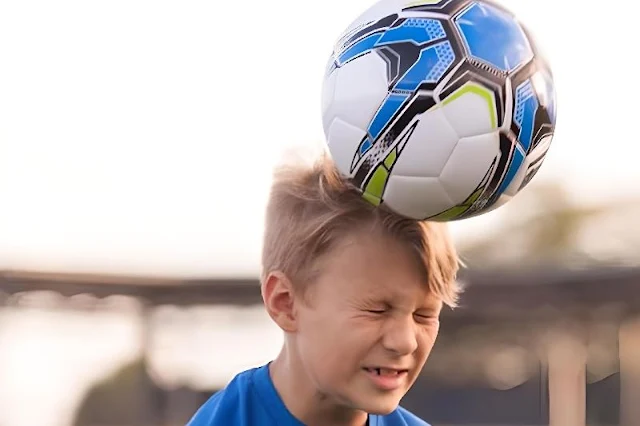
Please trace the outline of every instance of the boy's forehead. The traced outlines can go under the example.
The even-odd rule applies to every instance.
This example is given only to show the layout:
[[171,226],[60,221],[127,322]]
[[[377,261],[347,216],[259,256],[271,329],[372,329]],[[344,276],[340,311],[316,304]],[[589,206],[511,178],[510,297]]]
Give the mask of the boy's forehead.
[[427,282],[413,282],[411,283],[399,281],[389,281],[385,282],[377,281],[369,281],[364,283],[362,287],[358,288],[354,295],[356,297],[363,300],[382,301],[388,301],[386,302],[413,300],[417,303],[429,303],[436,304],[440,301],[439,297],[429,291]]
[[422,274],[408,269],[412,267],[411,263],[402,266],[392,260],[398,254],[390,256],[389,263],[380,262],[380,259],[374,259],[369,263],[349,262],[349,258],[341,258],[344,268],[339,268],[330,273],[328,287],[329,293],[336,299],[344,299],[355,302],[402,303],[412,302],[416,304],[436,305],[440,304],[440,298],[429,291],[429,287]]
[[391,239],[373,234],[357,234],[345,236],[318,264],[321,273],[327,273],[350,279],[367,290],[390,291],[398,282],[407,281],[425,281],[425,277],[420,267],[416,262],[415,254],[407,247]]

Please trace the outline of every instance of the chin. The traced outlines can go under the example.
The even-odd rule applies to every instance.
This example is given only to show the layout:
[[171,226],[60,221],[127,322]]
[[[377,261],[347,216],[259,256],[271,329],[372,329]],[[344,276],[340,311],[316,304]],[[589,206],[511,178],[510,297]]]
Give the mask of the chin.
[[379,397],[374,397],[368,400],[363,402],[358,408],[370,414],[379,415],[387,415],[397,409],[400,401],[396,397],[388,396],[383,396]]

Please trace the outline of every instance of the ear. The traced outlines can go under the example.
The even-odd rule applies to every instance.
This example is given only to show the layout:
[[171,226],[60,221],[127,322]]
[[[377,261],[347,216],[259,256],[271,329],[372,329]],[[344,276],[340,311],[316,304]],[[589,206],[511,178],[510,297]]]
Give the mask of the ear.
[[262,295],[265,306],[270,316],[281,329],[286,332],[293,332],[297,331],[297,324],[295,312],[295,296],[293,287],[291,282],[286,275],[278,271],[267,274],[263,280],[261,287]]

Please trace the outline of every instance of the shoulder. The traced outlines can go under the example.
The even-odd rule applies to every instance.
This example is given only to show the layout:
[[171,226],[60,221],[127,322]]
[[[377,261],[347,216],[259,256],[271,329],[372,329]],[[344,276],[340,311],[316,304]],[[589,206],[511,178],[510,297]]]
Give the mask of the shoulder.
[[225,388],[214,394],[201,406],[188,423],[187,426],[207,426],[230,425],[243,425],[245,422],[245,414],[238,409],[239,406],[247,407],[251,405],[249,401],[251,398],[250,388],[253,374],[256,371],[252,369],[240,373],[233,378]]
[[386,416],[371,419],[371,426],[430,426],[429,424],[409,411],[399,406],[394,412]]

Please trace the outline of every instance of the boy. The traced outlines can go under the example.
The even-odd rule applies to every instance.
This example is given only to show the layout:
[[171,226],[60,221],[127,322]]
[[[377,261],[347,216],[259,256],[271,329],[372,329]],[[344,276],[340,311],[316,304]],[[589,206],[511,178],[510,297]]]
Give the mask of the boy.
[[267,365],[238,374],[225,389],[211,397],[191,419],[187,426],[422,426],[428,424],[397,405],[420,373],[435,342],[439,327],[439,314],[443,304],[455,306],[459,291],[455,279],[458,268],[458,258],[444,224],[421,222],[401,218],[365,201],[354,187],[341,177],[329,159],[325,157],[312,167],[300,166],[280,169],[274,179],[267,210],[263,250],[261,288],[265,306],[271,318],[285,332],[285,342],[279,355]]

